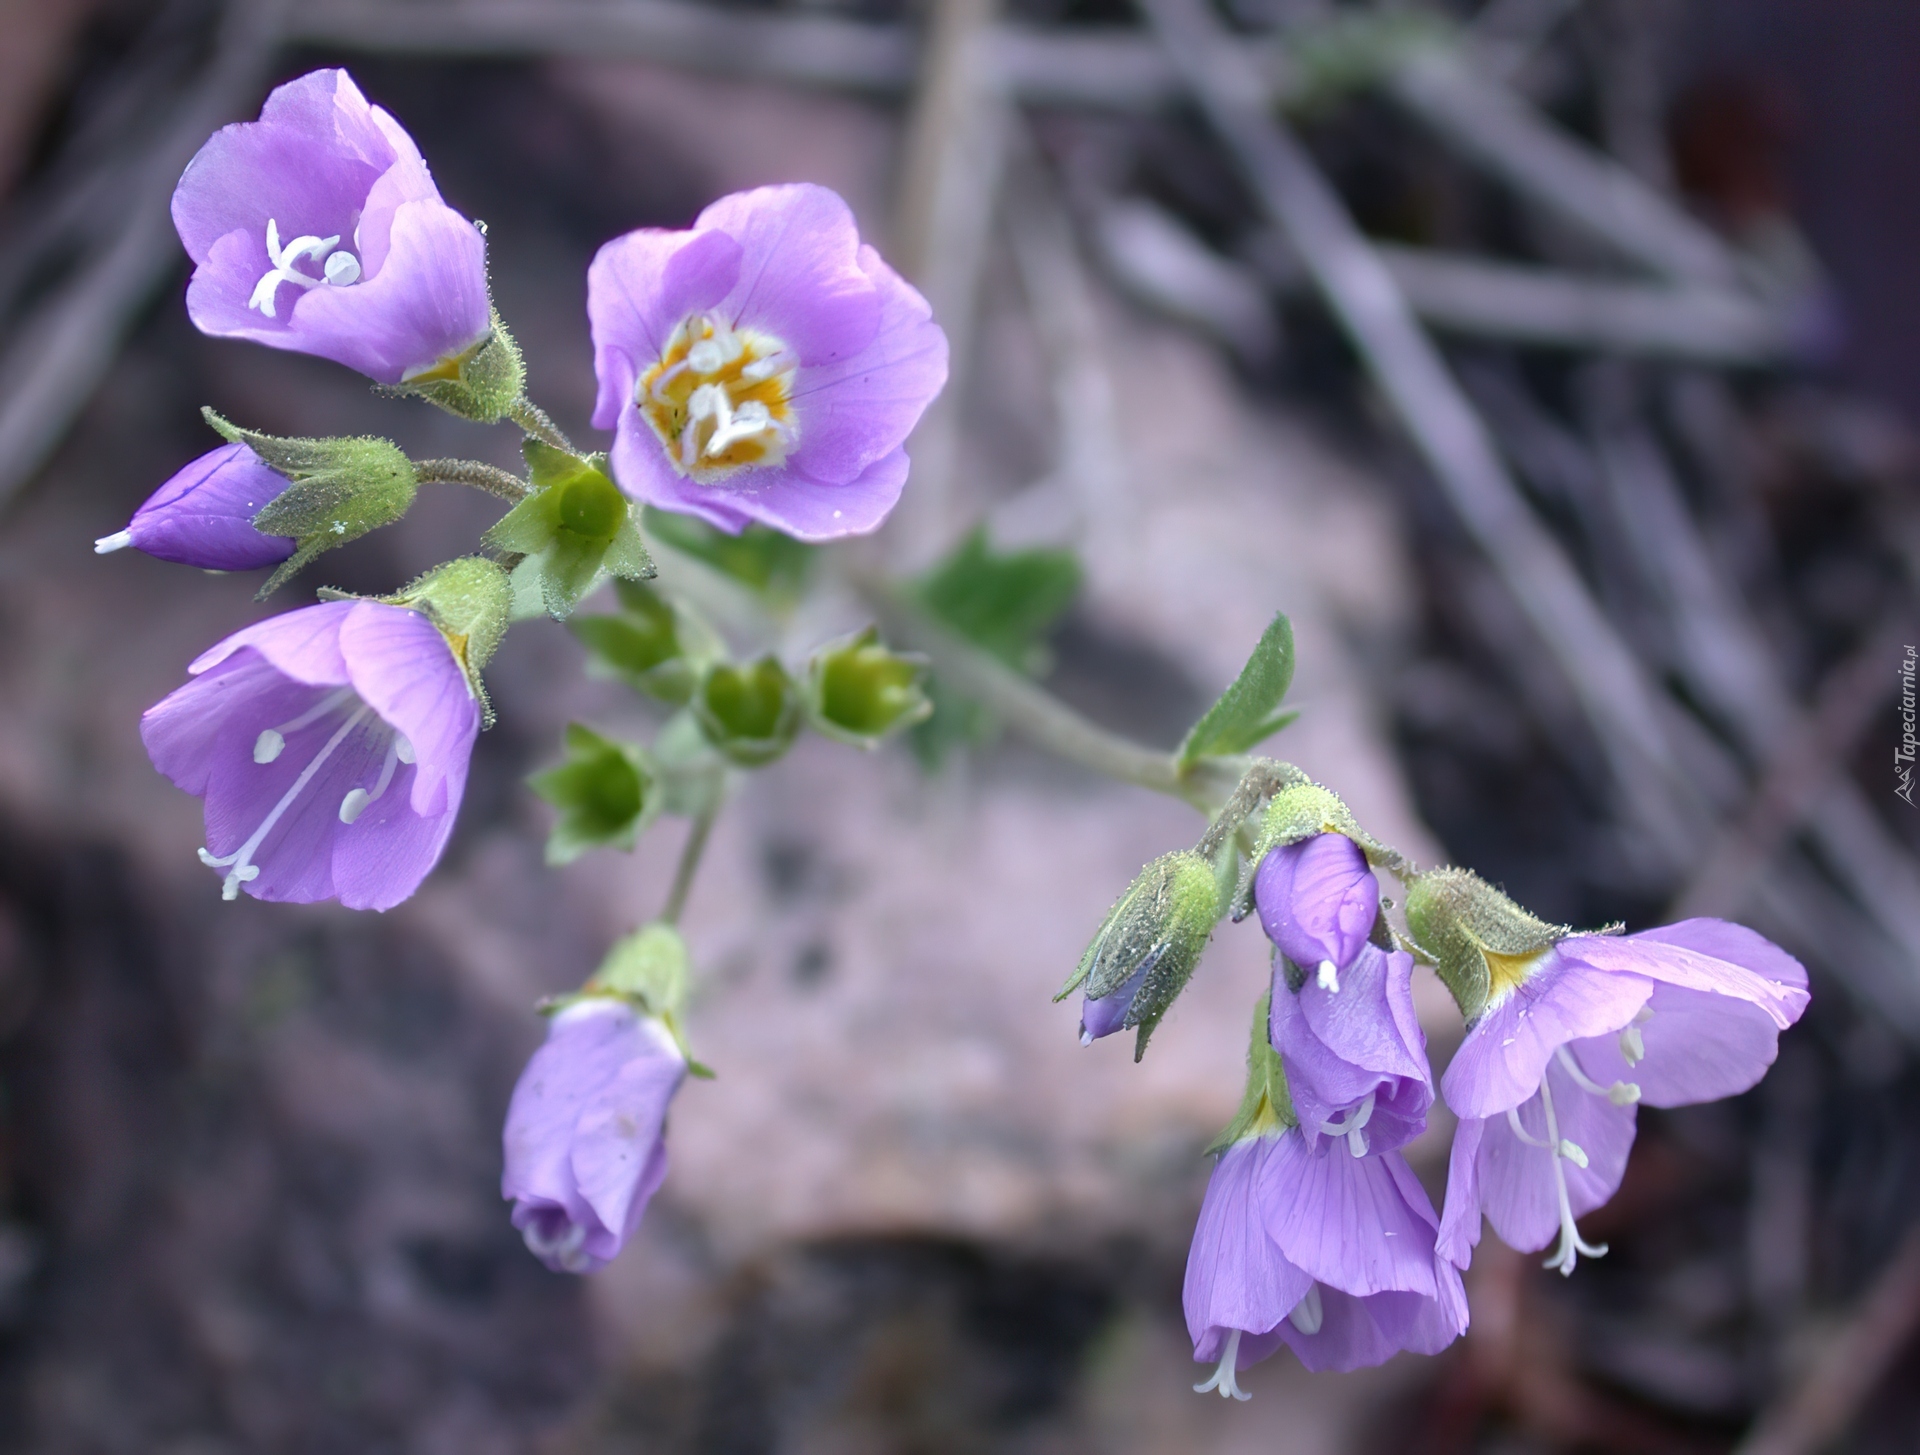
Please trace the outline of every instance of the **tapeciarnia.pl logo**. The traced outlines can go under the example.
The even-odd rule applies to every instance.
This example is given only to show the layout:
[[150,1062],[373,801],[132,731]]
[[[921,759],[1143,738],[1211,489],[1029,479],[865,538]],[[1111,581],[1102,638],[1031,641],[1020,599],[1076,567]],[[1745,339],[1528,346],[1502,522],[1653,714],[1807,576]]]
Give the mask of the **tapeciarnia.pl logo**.
[[1915,804],[1914,772],[1916,753],[1916,648],[1908,644],[1900,668],[1901,687],[1900,710],[1902,725],[1901,741],[1895,753],[1896,795],[1911,806]]

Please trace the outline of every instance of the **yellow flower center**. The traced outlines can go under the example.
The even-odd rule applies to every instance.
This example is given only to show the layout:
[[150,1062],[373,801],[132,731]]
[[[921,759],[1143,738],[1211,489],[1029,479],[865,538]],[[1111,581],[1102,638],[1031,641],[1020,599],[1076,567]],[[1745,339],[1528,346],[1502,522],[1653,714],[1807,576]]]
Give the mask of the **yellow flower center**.
[[701,483],[716,483],[742,469],[781,465],[798,440],[790,398],[798,360],[781,339],[751,329],[733,328],[712,314],[687,318],[673,332],[659,361],[640,376],[634,402],[662,442],[668,458],[681,473]]
[[1487,1004],[1489,1009],[1503,1002],[1523,983],[1531,977],[1549,951],[1550,947],[1527,954],[1505,954],[1483,949],[1483,954],[1488,967],[1490,983]]

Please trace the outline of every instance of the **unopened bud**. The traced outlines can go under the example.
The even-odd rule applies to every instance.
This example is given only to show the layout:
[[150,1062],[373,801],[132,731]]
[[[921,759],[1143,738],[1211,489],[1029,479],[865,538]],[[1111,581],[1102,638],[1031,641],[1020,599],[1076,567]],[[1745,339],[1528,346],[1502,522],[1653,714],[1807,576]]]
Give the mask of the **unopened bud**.
[[1220,896],[1215,867],[1194,851],[1180,851],[1163,856],[1147,866],[1112,909],[1056,1001],[1080,989],[1084,994],[1082,1034],[1089,1041],[1123,1028],[1137,1028],[1135,1059],[1141,1058],[1150,1035],[1192,975],[1220,914]]
[[486,533],[485,543],[494,549],[526,557],[514,571],[516,588],[523,583],[545,612],[557,620],[567,618],[580,598],[608,577],[638,581],[654,576],[655,568],[637,528],[636,510],[607,473],[605,455],[579,456],[530,439],[523,446],[534,490]]
[[806,706],[809,722],[822,734],[863,747],[873,747],[888,734],[926,719],[933,707],[922,688],[926,665],[921,657],[894,653],[879,642],[877,629],[870,627],[864,631],[815,651],[809,666]]
[[548,863],[558,865],[570,861],[590,848],[602,846],[630,850],[643,830],[660,809],[656,775],[642,747],[608,739],[577,723],[568,726],[564,740],[566,761],[527,779],[532,790],[560,812],[545,849]]
[[768,655],[746,664],[720,663],[706,670],[689,704],[705,737],[723,756],[741,767],[757,767],[773,761],[784,753],[796,737],[802,716],[799,690],[777,658]]

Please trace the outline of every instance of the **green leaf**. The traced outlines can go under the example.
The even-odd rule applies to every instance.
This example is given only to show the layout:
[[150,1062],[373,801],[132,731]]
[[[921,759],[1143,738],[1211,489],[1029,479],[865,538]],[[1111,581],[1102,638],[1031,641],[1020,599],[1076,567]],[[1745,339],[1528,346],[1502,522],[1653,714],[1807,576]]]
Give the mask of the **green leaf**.
[[1082,581],[1082,569],[1071,550],[1032,549],[1003,553],[992,550],[983,528],[975,530],[944,560],[914,583],[913,592],[923,607],[951,629],[1019,671],[1036,672],[1044,667],[1045,657],[1040,641],[1076,597]]
[[1290,621],[1284,614],[1278,614],[1263,634],[1240,674],[1187,735],[1179,750],[1176,762],[1183,769],[1205,758],[1228,756],[1247,752],[1292,721],[1298,713],[1278,710],[1292,680],[1295,649]]
[[531,776],[528,782],[533,791],[560,811],[545,853],[550,864],[565,864],[596,845],[631,849],[639,834],[659,810],[656,777],[644,751],[638,745],[616,742],[576,723],[565,729],[566,759],[560,765]]
[[750,525],[735,537],[692,517],[674,514],[649,506],[643,511],[642,526],[657,540],[744,585],[778,606],[796,603],[804,589],[813,564],[815,548],[762,525]]

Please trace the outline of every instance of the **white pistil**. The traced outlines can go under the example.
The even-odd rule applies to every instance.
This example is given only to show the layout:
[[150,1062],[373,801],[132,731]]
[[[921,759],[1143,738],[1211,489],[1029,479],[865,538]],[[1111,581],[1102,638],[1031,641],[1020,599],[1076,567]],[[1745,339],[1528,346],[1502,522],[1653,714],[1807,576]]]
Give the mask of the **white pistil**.
[[1643,1036],[1639,1028],[1652,1018],[1653,1013],[1650,1007],[1643,1006],[1632,1021],[1620,1034],[1620,1047],[1622,1055],[1630,1067],[1638,1064],[1646,1055]]
[[251,863],[251,857],[287,810],[311,782],[325,763],[353,730],[372,713],[370,708],[362,704],[336,731],[236,853],[218,858],[203,846],[199,851],[200,860],[211,868],[231,867],[223,884],[223,899],[232,900],[237,897],[240,886],[258,877],[259,867]]
[[1323,1134],[1333,1137],[1345,1136],[1352,1157],[1362,1158],[1367,1154],[1368,1143],[1363,1130],[1368,1123],[1375,1107],[1377,1093],[1371,1091],[1359,1104],[1348,1112],[1344,1121],[1328,1121],[1321,1124]]
[[1607,1087],[1601,1086],[1584,1072],[1566,1046],[1562,1045],[1556,1051],[1556,1057],[1577,1085],[1588,1093],[1605,1097],[1615,1106],[1623,1107],[1637,1103],[1641,1097],[1641,1087],[1635,1082],[1618,1081]]
[[[344,796],[339,811],[340,822],[347,825],[353,824],[369,805],[382,797],[388,788],[402,759],[401,744],[407,741],[397,733],[389,744],[380,774],[371,792],[358,787],[351,790]],[[405,761],[411,762],[413,757],[409,743]]]
[[[1571,1211],[1569,1192],[1562,1162],[1569,1159],[1584,1168],[1588,1165],[1584,1150],[1559,1136],[1550,1088],[1544,1076],[1539,1091],[1545,1117],[1551,1168],[1558,1204],[1561,1224],[1559,1244],[1543,1263],[1542,1267],[1556,1267],[1565,1276],[1570,1276],[1581,1253],[1591,1258],[1605,1256],[1609,1245],[1589,1245],[1580,1236]],[[1511,1113],[1515,1124],[1518,1117]]]
[[1240,1390],[1235,1380],[1235,1368],[1242,1331],[1236,1328],[1230,1331],[1220,1360],[1212,1377],[1205,1382],[1192,1387],[1197,1394],[1217,1390],[1222,1397],[1242,1401],[1250,1399],[1251,1395]]
[[1319,1285],[1315,1282],[1288,1315],[1289,1322],[1302,1334],[1312,1336],[1319,1332],[1324,1322],[1324,1309]]
[[[276,219],[268,219],[266,231],[266,250],[273,267],[257,281],[248,305],[270,318],[277,318],[277,295],[281,283],[292,283],[306,290],[320,285],[347,286],[359,281],[362,266],[352,253],[334,251],[341,240],[339,234],[329,238],[307,235],[294,238],[283,247],[280,243]],[[322,267],[322,277],[315,277],[296,270],[294,264],[303,258],[310,258]]]
[[1317,982],[1319,987],[1331,993],[1338,993],[1340,988],[1338,977],[1338,967],[1329,959],[1323,959],[1317,966]]
[[133,544],[133,538],[129,530],[123,530],[110,535],[96,539],[94,547],[96,554],[106,554],[126,548]]

